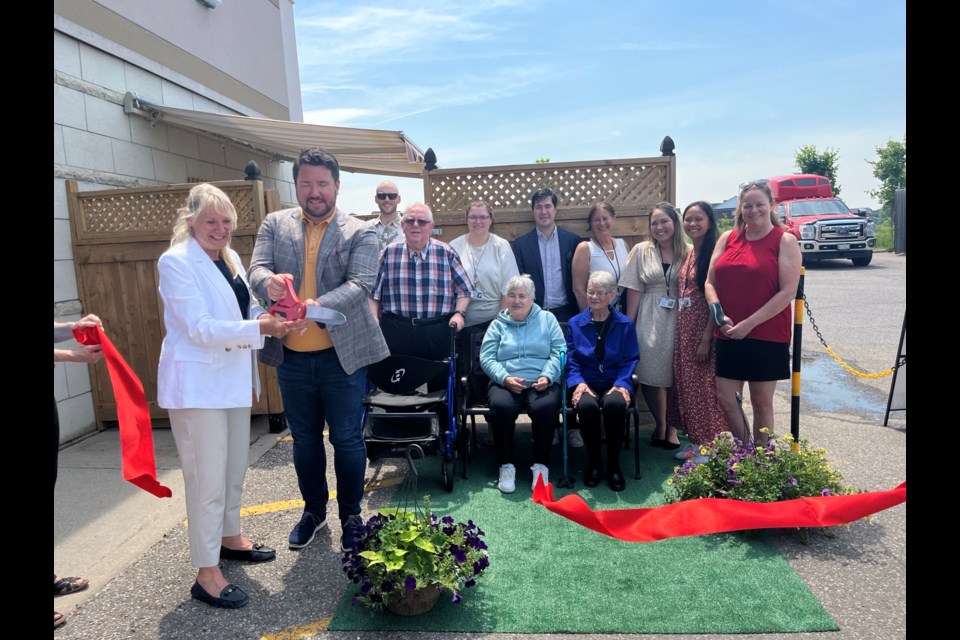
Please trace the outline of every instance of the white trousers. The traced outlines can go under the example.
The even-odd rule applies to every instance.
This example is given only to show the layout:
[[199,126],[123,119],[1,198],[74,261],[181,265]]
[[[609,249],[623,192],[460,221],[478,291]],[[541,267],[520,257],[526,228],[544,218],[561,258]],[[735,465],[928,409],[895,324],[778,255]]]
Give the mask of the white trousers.
[[167,411],[182,467],[192,565],[197,568],[218,566],[222,537],[238,535],[240,531],[240,512],[242,487],[248,464],[250,441],[250,423],[251,407],[224,409],[171,409]]

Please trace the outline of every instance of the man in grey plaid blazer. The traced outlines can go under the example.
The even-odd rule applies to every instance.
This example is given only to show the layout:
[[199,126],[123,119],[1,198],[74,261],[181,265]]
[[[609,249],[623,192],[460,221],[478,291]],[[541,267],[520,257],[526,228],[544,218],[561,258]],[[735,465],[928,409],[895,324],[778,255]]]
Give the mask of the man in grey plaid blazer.
[[366,388],[366,366],[386,358],[390,353],[367,302],[378,268],[378,245],[375,230],[335,207],[339,184],[339,166],[334,155],[316,148],[304,150],[292,168],[299,207],[275,212],[266,216],[257,236],[248,276],[252,288],[263,298],[271,302],[284,298],[288,278],[302,301],[334,309],[348,318],[344,325],[325,327],[310,321],[303,333],[291,332],[284,340],[268,339],[259,359],[266,364],[276,366],[285,414],[294,441],[294,464],[305,505],[302,517],[290,533],[289,547],[296,550],[309,544],[325,524],[329,492],[326,479],[326,455],[323,437],[324,424],[328,424],[330,441],[333,446],[342,547],[347,550],[352,546],[354,529],[362,522],[359,517],[366,465],[366,453],[362,432],[362,401]]

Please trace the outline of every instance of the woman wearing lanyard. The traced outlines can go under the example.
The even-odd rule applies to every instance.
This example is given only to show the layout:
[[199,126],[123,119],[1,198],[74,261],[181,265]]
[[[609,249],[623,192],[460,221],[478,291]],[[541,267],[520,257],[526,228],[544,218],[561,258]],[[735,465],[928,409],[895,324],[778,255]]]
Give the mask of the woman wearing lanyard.
[[713,210],[709,203],[698,201],[689,205],[683,212],[683,228],[693,245],[680,269],[679,276],[679,294],[676,324],[676,348],[674,354],[674,384],[669,395],[668,421],[687,433],[690,444],[675,455],[680,460],[690,460],[699,465],[709,459],[700,453],[701,447],[710,443],[723,431],[732,431],[717,400],[715,374],[714,323],[707,306],[704,292],[708,268],[718,238],[718,228]]
[[[577,246],[572,260],[571,271],[573,290],[579,309],[583,312],[589,305],[586,291],[588,276],[597,271],[605,271],[611,274],[617,283],[620,279],[627,260],[629,248],[624,239],[612,237],[616,214],[614,208],[608,203],[600,201],[590,209],[587,219],[587,230],[592,232],[592,238],[586,242],[582,242]],[[613,304],[616,309],[623,311],[625,299],[618,287]]]
[[[477,292],[467,308],[464,328],[458,336],[460,354],[466,354],[475,334],[484,332],[500,310],[506,307],[505,285],[513,277],[519,274],[515,257],[508,241],[490,231],[494,221],[492,209],[485,201],[474,201],[466,209],[468,233],[455,238],[449,244],[457,253]],[[458,360],[465,363],[469,358],[463,357]]]
[[643,396],[655,420],[655,429],[650,441],[652,446],[672,450],[680,447],[675,426],[667,426],[667,390],[673,385],[673,363],[678,291],[678,275],[688,249],[679,230],[681,225],[679,215],[672,204],[663,202],[654,207],[649,216],[650,240],[639,243],[631,250],[619,284],[627,289],[626,315],[635,321],[640,349],[640,364],[638,370]]

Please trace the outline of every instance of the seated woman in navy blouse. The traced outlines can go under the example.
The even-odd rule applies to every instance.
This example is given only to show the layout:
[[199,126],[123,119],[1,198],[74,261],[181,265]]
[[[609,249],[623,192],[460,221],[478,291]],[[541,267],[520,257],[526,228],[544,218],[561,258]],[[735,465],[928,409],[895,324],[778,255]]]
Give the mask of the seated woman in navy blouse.
[[566,339],[568,347],[568,367],[567,382],[573,406],[577,411],[589,460],[584,482],[587,487],[597,487],[604,476],[601,464],[601,417],[606,435],[607,446],[606,477],[612,491],[622,491],[627,483],[618,463],[626,426],[626,411],[631,401],[631,376],[639,361],[639,346],[634,325],[628,317],[614,309],[612,305],[617,296],[617,282],[609,272],[595,271],[588,277],[586,292],[588,304],[586,309],[569,320]]

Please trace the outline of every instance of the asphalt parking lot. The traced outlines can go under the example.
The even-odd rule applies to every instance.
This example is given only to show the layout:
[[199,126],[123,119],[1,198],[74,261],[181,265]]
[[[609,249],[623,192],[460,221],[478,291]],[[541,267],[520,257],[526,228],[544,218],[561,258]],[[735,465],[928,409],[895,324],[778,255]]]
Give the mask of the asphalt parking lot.
[[[299,552],[287,551],[285,540],[301,509],[291,458],[292,445],[285,434],[269,434],[265,415],[254,419],[250,466],[245,485],[243,506],[252,512],[243,520],[246,535],[278,549],[277,561],[256,566],[224,562],[225,572],[250,593],[252,605],[237,611],[217,610],[189,598],[195,571],[190,565],[179,464],[169,429],[157,428],[154,435],[160,481],[173,489],[174,498],[162,501],[122,481],[119,469],[118,432],[110,429],[64,447],[60,454],[60,473],[55,496],[55,568],[60,574],[90,578],[89,590],[54,600],[55,609],[69,617],[54,637],[106,640],[136,638],[274,639],[287,638],[375,639],[401,636],[387,633],[327,632],[326,627],[347,584],[339,567],[339,527],[334,518],[314,543]],[[835,633],[746,635],[741,637],[833,640],[890,639],[906,637],[906,504],[876,514],[870,522],[858,521],[829,536],[818,534],[806,545],[796,535],[771,533],[770,538],[841,628]],[[867,490],[891,489],[906,480],[906,411],[893,412],[888,427],[882,426],[891,378],[862,378],[846,372],[825,352],[808,321],[804,329],[800,435],[828,449],[833,465],[843,471],[849,484]],[[895,363],[906,304],[906,258],[883,252],[867,267],[854,267],[846,260],[807,267],[805,289],[810,310],[825,340],[850,367],[861,372],[880,372]],[[372,485],[363,502],[365,516],[391,500],[393,484],[376,485],[397,475],[395,464],[389,462],[370,466],[366,479]],[[560,635],[480,634],[404,634],[408,637],[449,639],[455,637],[540,640]],[[790,387],[784,382],[777,391],[775,406],[778,433],[789,430]],[[639,637],[622,635],[580,635],[600,639]],[[672,635],[671,640],[713,637]]]

